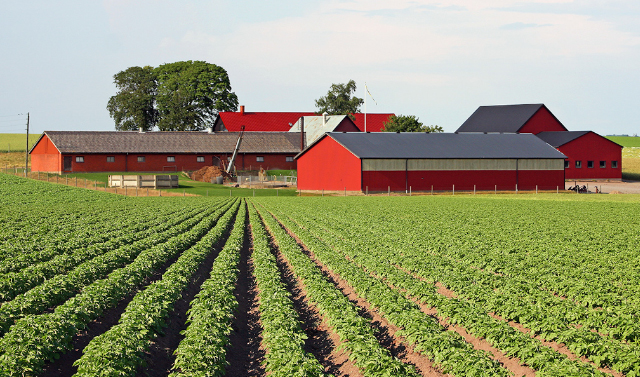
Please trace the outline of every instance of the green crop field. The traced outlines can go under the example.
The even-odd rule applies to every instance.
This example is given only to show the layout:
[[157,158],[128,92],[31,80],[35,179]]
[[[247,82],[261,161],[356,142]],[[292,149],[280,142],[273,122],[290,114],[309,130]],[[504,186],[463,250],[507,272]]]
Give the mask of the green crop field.
[[640,137],[624,136],[606,136],[606,138],[619,144],[626,148],[627,147],[640,147]]
[[[26,134],[20,134],[0,133],[0,153],[5,152],[26,152]],[[40,134],[29,134],[29,145],[30,149],[33,146],[40,136]]]
[[523,376],[640,376],[640,195],[581,195],[545,194],[388,197],[129,197],[0,174],[0,376],[132,376],[141,375],[190,376]]

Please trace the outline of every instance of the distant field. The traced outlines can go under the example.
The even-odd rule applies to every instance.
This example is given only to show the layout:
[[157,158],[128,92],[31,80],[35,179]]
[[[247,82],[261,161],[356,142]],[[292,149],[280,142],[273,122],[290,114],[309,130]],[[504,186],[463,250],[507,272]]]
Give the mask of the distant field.
[[606,136],[606,138],[625,147],[640,147],[640,137],[620,136]]
[[[16,152],[25,151],[26,139],[26,134],[18,134],[0,133],[0,152]],[[29,134],[29,144],[31,148],[39,138],[40,134]]]

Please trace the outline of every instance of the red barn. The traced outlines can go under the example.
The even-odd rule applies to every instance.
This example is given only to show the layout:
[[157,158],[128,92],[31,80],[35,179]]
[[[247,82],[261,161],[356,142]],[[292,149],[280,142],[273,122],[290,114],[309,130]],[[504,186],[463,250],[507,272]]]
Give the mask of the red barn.
[[513,133],[528,133],[537,134],[544,131],[568,131],[564,126],[548,109],[544,104],[522,104],[517,105],[480,106],[458,129],[456,133],[469,132]]
[[565,171],[566,179],[622,179],[621,161],[622,155],[622,146],[591,131],[568,131],[566,132],[542,132],[536,135],[550,145],[554,147],[567,156],[565,163]]
[[568,131],[562,123],[542,104],[523,104],[519,105],[480,106],[460,127],[458,133],[480,132],[487,133],[530,133],[536,135],[567,156],[565,163],[567,179],[621,179],[622,175],[621,163],[622,147],[615,143],[591,131]]
[[[240,111],[236,112],[220,112],[214,123],[213,131],[218,132],[226,131],[233,132],[240,132],[242,126],[245,126],[245,131],[274,132],[287,132],[302,116],[318,116],[318,114],[311,112],[246,112],[244,106],[240,106]],[[393,114],[392,113],[386,114],[368,113],[366,116],[367,131],[374,132],[378,132],[383,129],[383,125]],[[354,122],[360,131],[365,131],[365,114],[360,113],[356,113]]]
[[564,186],[564,155],[535,136],[528,134],[472,134],[422,133],[327,133],[307,148],[296,157],[298,164],[298,188],[305,190],[391,191],[407,191],[446,190],[474,190],[512,190],[518,189],[527,190],[549,190]]
[[[235,148],[239,133],[175,132],[59,131],[45,131],[30,151],[33,171],[61,173],[68,172],[138,172],[185,171],[197,170],[205,166],[220,166],[222,161],[228,162]],[[254,132],[245,133],[234,165],[237,170],[278,169],[296,169],[295,155],[300,152],[300,133],[286,132]]]

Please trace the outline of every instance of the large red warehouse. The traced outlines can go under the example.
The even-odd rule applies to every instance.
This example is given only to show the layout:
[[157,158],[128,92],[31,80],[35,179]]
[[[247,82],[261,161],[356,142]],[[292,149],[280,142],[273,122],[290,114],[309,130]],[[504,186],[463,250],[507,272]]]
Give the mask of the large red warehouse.
[[[221,133],[192,132],[70,131],[45,131],[30,152],[33,171],[39,171],[60,173],[69,172],[148,172],[196,170],[206,166],[220,166],[221,161],[228,161],[234,151],[239,134],[227,132]],[[296,169],[295,155],[300,152],[300,133],[288,132],[245,132],[234,166],[239,170],[276,169]]]
[[527,190],[541,189],[546,190],[564,187],[564,155],[532,134],[498,134],[402,133],[327,133],[307,148],[296,157],[298,164],[298,188],[304,190],[401,191],[450,190],[474,190],[513,190],[517,189]]
[[591,131],[569,131],[549,110],[544,104],[522,104],[516,105],[481,106],[458,128],[457,133],[479,132],[490,133],[528,133],[535,134],[567,156],[565,163],[567,179],[621,179],[622,175],[621,161],[622,153],[621,146]]

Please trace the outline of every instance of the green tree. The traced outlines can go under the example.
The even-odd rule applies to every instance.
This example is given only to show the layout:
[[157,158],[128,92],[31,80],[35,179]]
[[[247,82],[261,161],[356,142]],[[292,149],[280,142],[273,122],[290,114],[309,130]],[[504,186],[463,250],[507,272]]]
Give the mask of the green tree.
[[230,80],[226,71],[222,67],[202,61],[185,61],[165,64],[155,68],[158,84],[158,92],[156,100],[159,113],[158,128],[162,131],[171,131],[202,130],[212,125],[219,111],[235,111],[238,106],[238,99],[235,93],[231,92]]
[[155,107],[155,103],[157,90],[157,83],[153,67],[148,66],[142,67],[135,66],[129,68],[114,75],[114,82],[118,90],[116,95],[110,98],[107,105],[107,109],[110,115],[115,121],[115,127],[117,131],[136,130],[140,128],[146,130],[150,130],[157,124],[158,118],[158,112]]
[[360,112],[360,106],[364,103],[363,99],[351,95],[356,91],[356,85],[355,81],[351,80],[345,84],[332,84],[330,89],[326,96],[315,100],[315,104],[318,110],[318,114],[326,113],[330,115],[348,115]]
[[389,132],[428,132],[435,133],[444,132],[443,128],[437,125],[428,126],[424,126],[419,120],[416,116],[410,115],[398,115],[400,116],[392,115],[388,121],[384,123],[384,131]]

